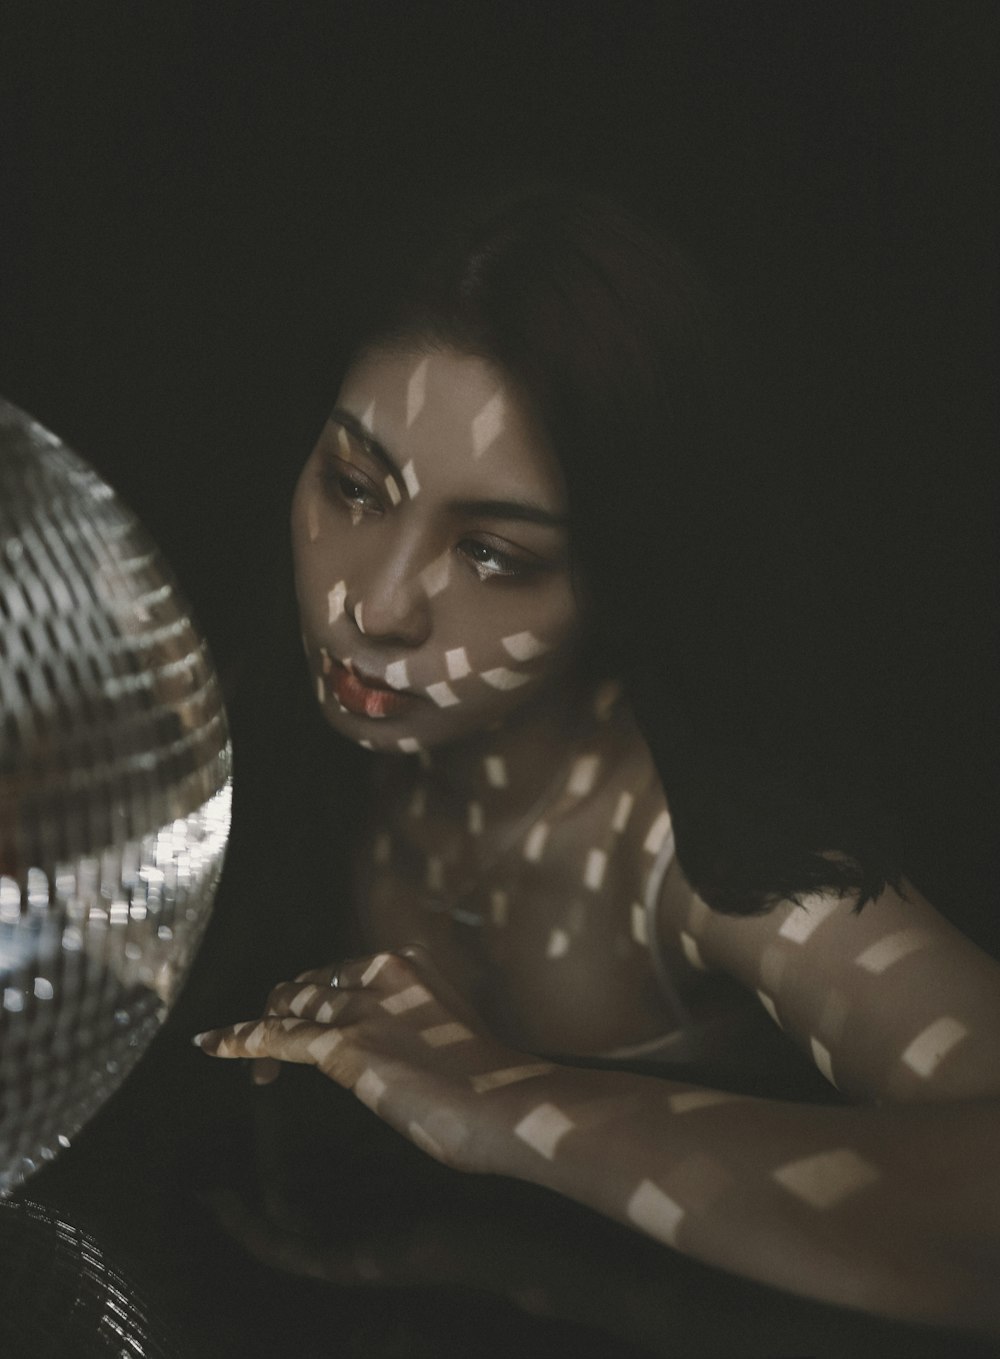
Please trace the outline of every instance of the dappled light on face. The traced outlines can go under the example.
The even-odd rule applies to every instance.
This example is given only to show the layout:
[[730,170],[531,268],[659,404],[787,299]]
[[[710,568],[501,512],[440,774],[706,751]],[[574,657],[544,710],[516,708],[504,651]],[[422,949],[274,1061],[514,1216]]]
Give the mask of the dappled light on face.
[[450,679],[460,679],[470,674],[471,670],[466,649],[462,646],[445,651],[444,655],[447,673]]
[[406,423],[407,427],[411,426],[419,415],[425,405],[429,359],[425,357],[416,366],[407,384],[406,411]]
[[[549,453],[512,406],[494,372],[483,361],[450,351],[418,352],[371,353],[348,375],[327,428],[315,452],[314,475],[301,509],[295,580],[312,655],[322,657],[324,713],[345,734],[376,748],[405,751],[411,739],[421,750],[485,728],[519,711],[555,671],[577,631],[576,607],[564,558],[563,493]],[[312,579],[323,574],[323,616],[311,618]],[[379,686],[423,701],[403,707],[377,698]],[[352,656],[352,676],[341,673]]]
[[494,444],[504,427],[505,405],[501,392],[496,392],[487,402],[472,420],[472,457],[479,458]]
[[451,573],[451,558],[447,553],[443,553],[420,573],[420,581],[429,599],[433,599],[443,591],[450,583]]

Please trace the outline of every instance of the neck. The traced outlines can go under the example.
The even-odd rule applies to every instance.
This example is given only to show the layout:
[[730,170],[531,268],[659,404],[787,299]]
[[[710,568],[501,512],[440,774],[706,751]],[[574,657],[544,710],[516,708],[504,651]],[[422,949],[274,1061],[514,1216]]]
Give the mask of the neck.
[[433,750],[424,760],[423,779],[427,787],[454,804],[478,803],[499,817],[522,814],[550,786],[554,773],[564,764],[570,747],[593,720],[594,685],[578,684],[569,690],[564,686],[549,691],[493,729],[485,731],[454,745]]

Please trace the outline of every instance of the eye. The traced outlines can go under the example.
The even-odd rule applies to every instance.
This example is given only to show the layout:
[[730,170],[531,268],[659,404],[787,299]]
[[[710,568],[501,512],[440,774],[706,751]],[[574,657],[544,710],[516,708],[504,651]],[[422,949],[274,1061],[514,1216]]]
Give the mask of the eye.
[[383,506],[379,497],[369,483],[358,475],[344,470],[343,465],[325,465],[322,470],[323,482],[329,494],[338,502],[345,505],[353,511],[361,511],[368,514],[381,514]]
[[345,475],[341,475],[336,478],[341,497],[350,503],[360,505],[366,508],[371,507],[377,503],[369,491],[360,483]]
[[457,549],[467,560],[482,581],[493,577],[522,577],[530,574],[532,568],[526,563],[490,544],[480,541],[468,539],[457,544]]

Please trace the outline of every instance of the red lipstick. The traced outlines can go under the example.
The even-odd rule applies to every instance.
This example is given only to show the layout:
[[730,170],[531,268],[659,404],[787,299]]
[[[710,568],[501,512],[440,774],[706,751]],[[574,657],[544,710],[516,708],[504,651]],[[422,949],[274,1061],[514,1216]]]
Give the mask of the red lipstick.
[[394,716],[406,710],[417,702],[418,696],[409,692],[393,690],[355,672],[331,658],[329,664],[328,681],[332,691],[342,706],[349,712],[355,715],[378,719]]

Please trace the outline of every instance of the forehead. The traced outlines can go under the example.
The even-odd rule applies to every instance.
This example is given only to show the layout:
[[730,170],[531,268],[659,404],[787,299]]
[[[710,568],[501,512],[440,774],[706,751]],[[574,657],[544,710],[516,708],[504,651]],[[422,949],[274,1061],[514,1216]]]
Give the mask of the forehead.
[[401,466],[412,461],[422,481],[429,478],[459,495],[467,491],[499,498],[532,495],[558,511],[564,508],[566,496],[562,471],[546,437],[502,373],[481,357],[446,348],[430,350],[412,347],[373,350],[359,359],[346,375],[337,403],[360,420]]

